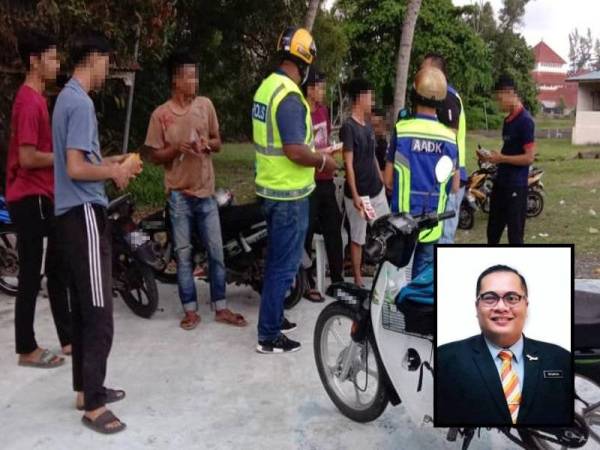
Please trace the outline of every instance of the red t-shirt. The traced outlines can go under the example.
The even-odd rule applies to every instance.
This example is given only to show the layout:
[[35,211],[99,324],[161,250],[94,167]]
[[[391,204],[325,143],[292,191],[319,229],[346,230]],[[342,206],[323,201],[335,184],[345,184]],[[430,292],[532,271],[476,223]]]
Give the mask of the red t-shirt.
[[26,169],[21,167],[19,161],[19,147],[25,145],[31,145],[41,152],[52,153],[52,140],[49,114],[46,99],[32,88],[22,84],[16,95],[12,110],[11,123],[11,131],[7,162],[6,191],[6,198],[8,202],[15,202],[32,195],[43,195],[53,199],[54,191],[54,180],[53,167],[37,169]]
[[[317,151],[322,148],[325,148],[329,146],[329,138],[331,131],[331,125],[327,108],[321,104],[316,104],[314,111],[311,112],[311,115],[313,126],[314,144]],[[333,172],[321,172],[315,171],[315,180],[333,180]]]

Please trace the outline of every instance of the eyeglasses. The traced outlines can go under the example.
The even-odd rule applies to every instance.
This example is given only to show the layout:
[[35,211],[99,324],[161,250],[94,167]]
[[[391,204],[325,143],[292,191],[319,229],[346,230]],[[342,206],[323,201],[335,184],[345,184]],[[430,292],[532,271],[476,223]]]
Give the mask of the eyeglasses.
[[513,292],[509,292],[501,297],[497,293],[493,292],[486,292],[478,295],[477,299],[483,306],[488,307],[495,307],[501,299],[502,299],[506,306],[515,306],[519,304],[523,298],[526,298],[526,295],[521,295],[517,293]]

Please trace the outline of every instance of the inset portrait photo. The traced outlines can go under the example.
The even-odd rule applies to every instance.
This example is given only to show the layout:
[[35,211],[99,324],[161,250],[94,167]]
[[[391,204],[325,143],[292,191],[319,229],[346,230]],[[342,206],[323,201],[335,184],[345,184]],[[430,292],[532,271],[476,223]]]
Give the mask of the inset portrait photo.
[[436,327],[434,423],[438,427],[572,426],[574,418],[572,338],[573,316],[573,245],[520,247],[447,246],[436,246],[435,261],[435,287]]

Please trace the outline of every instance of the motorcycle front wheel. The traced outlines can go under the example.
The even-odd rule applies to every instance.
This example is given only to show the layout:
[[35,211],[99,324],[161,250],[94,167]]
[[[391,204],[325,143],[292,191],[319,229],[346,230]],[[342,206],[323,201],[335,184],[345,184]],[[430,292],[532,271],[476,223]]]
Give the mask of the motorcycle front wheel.
[[458,228],[466,230],[472,229],[474,225],[474,210],[470,206],[466,205],[461,205],[460,209],[459,216]]
[[123,258],[128,258],[127,265],[124,264],[124,270],[119,277],[119,286],[117,290],[125,303],[131,309],[133,313],[143,318],[150,318],[155,312],[157,308],[159,299],[157,286],[153,269],[150,267],[124,255]]
[[527,200],[527,217],[530,218],[539,216],[543,210],[544,204],[544,200],[542,195],[538,192],[534,190],[529,190]]
[[0,291],[10,296],[16,296],[18,292],[19,258],[18,260],[17,243],[17,232],[9,228],[0,231]]
[[330,398],[339,410],[347,417],[357,422],[369,422],[378,418],[384,411],[389,401],[389,397],[382,378],[383,371],[374,353],[372,342],[368,339],[362,343],[355,343],[351,337],[351,328],[354,321],[358,319],[357,314],[341,302],[334,302],[323,309],[317,320],[314,335],[314,355],[320,378],[325,389]]

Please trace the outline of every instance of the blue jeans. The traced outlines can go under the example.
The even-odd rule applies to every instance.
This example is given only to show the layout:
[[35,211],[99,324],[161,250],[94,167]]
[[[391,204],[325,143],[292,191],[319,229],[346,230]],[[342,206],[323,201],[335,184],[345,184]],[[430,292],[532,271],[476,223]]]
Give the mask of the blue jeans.
[[445,211],[455,211],[455,217],[443,221],[443,234],[439,241],[440,244],[450,244],[454,243],[456,231],[458,226],[460,212],[460,208],[465,192],[465,187],[463,186],[455,193],[451,193],[449,194],[446,206]]
[[413,279],[430,264],[433,262],[434,252],[434,243],[417,243],[413,259],[412,275],[412,279]]
[[263,210],[267,221],[268,233],[267,252],[258,325],[258,341],[274,340],[280,335],[284,314],[284,301],[286,293],[292,285],[301,262],[303,248],[309,220],[309,202],[308,197],[300,200],[290,201],[276,201],[265,199],[263,205]]
[[212,197],[204,198],[191,197],[176,191],[171,191],[168,202],[174,242],[177,267],[177,275],[179,295],[185,311],[196,311],[198,307],[196,289],[193,274],[194,269],[192,239],[192,232],[196,232],[208,254],[211,302],[215,302],[218,310],[226,307],[225,300],[225,290],[226,278],[221,230],[217,203]]

